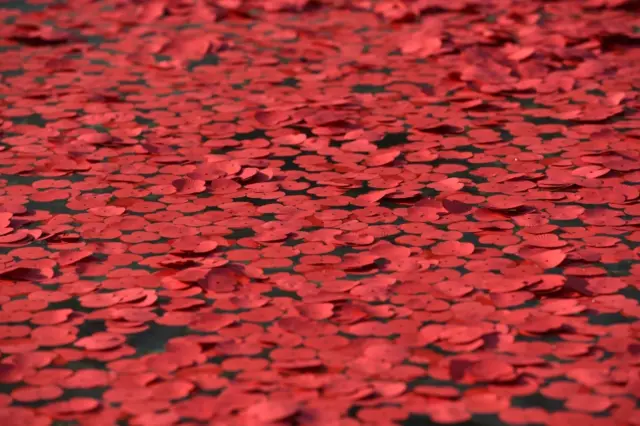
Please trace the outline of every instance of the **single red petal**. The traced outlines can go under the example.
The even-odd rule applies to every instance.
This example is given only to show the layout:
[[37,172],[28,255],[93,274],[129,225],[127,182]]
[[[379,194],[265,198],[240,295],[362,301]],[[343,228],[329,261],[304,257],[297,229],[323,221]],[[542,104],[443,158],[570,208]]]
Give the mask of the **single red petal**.
[[594,413],[604,411],[611,407],[613,403],[610,398],[605,396],[586,394],[574,394],[565,401],[565,405],[568,409],[577,411]]
[[255,404],[248,408],[247,415],[255,421],[262,423],[270,423],[284,420],[292,416],[297,413],[300,407],[298,403],[292,400],[267,400],[262,402]]
[[123,214],[127,210],[123,207],[111,206],[106,206],[102,207],[97,207],[91,208],[87,211],[97,216],[106,217],[119,216]]
[[566,253],[559,249],[554,250],[550,250],[544,251],[534,254],[528,256],[527,259],[539,266],[543,269],[547,269],[554,268],[558,266],[564,261],[566,257]]

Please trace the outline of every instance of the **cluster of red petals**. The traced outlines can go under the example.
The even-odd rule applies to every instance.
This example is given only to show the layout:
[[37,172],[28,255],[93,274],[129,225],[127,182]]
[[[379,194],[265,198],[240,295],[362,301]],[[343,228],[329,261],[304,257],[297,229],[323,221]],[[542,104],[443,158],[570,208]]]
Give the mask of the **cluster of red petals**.
[[640,37],[637,0],[152,0],[146,1],[34,0],[0,2],[0,425],[313,425],[322,426],[446,424],[626,426],[640,424],[640,305]]

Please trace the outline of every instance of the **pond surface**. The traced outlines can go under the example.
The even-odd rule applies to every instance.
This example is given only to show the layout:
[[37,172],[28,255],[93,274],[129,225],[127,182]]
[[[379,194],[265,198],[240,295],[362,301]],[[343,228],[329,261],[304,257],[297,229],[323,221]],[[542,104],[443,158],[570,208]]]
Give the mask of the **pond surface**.
[[437,425],[628,425],[638,421],[640,198],[639,29],[632,1],[374,1],[300,0],[12,1],[0,3],[0,424],[7,425]]

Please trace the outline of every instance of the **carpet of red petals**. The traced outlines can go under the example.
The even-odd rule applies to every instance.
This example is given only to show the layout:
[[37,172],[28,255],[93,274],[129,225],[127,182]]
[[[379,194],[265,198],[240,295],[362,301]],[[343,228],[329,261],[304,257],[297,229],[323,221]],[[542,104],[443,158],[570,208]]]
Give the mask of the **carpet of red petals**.
[[640,297],[640,2],[631,0],[520,1],[516,0],[318,1],[88,0],[5,2],[0,6],[0,425],[315,425],[319,426],[464,424],[477,425],[623,426],[640,424]]

